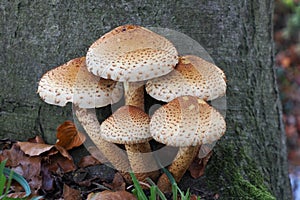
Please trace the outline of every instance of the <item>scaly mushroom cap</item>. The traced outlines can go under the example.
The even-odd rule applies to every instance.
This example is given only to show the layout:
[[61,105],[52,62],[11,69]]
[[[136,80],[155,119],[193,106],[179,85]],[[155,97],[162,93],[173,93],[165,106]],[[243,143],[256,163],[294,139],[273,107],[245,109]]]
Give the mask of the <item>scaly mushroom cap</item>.
[[226,92],[226,80],[225,75],[222,70],[213,64],[206,61],[199,57],[191,55],[187,55],[180,58],[180,60],[175,69],[167,75],[149,80],[146,84],[146,91],[154,98],[163,101],[168,102],[180,96],[189,95],[196,96],[202,99],[207,100],[212,100],[224,95]]
[[222,115],[204,101],[196,97],[190,96],[182,96],[184,97],[179,97],[164,105],[157,110],[156,110],[151,119],[150,126],[150,132],[153,138],[157,141],[170,146],[184,147],[191,146],[195,146],[203,144],[210,143],[217,140],[225,133],[226,125]]
[[176,49],[170,41],[163,37],[145,28],[134,25],[125,25],[116,28],[104,35],[90,46],[86,56],[88,70],[94,74],[104,78],[112,79],[118,81],[127,82],[143,81],[169,73],[174,68],[178,61],[178,54]]
[[109,80],[97,77],[89,72],[88,71],[85,64],[85,56],[80,58],[76,58],[70,61],[65,64],[51,70],[44,74],[39,83],[38,92],[41,98],[47,103],[56,105],[61,106],[65,106],[67,102],[72,102],[82,108],[90,108],[101,107],[105,106],[109,104],[115,103],[120,100],[123,94],[122,85],[112,80]]
[[110,142],[121,144],[130,144],[141,143],[149,141],[151,137],[149,130],[150,117],[146,113],[140,109],[134,106],[127,105],[121,107],[116,111],[101,124],[101,136],[106,140]]

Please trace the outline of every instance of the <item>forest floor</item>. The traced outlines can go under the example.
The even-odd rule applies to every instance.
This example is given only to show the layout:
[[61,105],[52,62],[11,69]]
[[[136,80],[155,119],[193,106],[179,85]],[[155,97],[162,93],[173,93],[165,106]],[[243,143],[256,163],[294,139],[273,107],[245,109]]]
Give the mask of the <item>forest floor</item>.
[[[137,199],[133,191],[137,189],[136,185],[132,183],[132,179],[127,173],[127,176],[110,167],[106,158],[102,156],[94,146],[89,146],[83,145],[87,137],[78,131],[74,123],[70,121],[66,121],[58,127],[56,132],[57,142],[54,144],[46,144],[40,136],[28,139],[28,141],[13,141],[9,139],[4,139],[0,140],[0,162],[6,161],[6,166],[24,177],[30,188],[31,194],[30,198],[54,199],[75,200],[87,199],[90,200],[102,199],[125,200],[135,200]],[[202,199],[218,199],[218,194],[214,194],[206,191],[197,191],[191,188],[190,193],[190,200],[196,200],[198,196]],[[8,196],[15,198],[23,198],[25,194],[24,187],[17,182],[13,182]],[[203,174],[206,162],[199,164],[196,159],[189,171],[195,179]],[[150,197],[150,182],[141,182],[146,195]],[[172,193],[164,192],[166,199],[173,199]],[[1,196],[1,172],[0,174],[0,200]],[[203,184],[201,188],[206,187]]]

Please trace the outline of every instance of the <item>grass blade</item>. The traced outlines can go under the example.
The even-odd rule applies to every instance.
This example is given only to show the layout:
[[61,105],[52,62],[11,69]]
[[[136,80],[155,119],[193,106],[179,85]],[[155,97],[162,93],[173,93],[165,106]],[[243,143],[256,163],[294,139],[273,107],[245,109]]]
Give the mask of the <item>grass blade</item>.
[[157,192],[156,193],[157,189],[157,186],[151,186],[150,189],[150,200],[156,200]]
[[8,176],[10,176],[11,173],[11,179],[13,179],[17,181],[23,188],[25,191],[25,197],[29,196],[31,193],[30,187],[27,181],[19,174],[15,172],[14,171],[7,168],[4,168],[3,171],[4,174]]
[[182,196],[182,199],[187,200],[191,199],[190,198],[190,192],[189,188],[188,188],[185,195]]
[[161,200],[167,200],[167,199],[163,193],[162,192],[157,186],[150,178],[146,178],[146,179],[151,186],[155,186],[156,188],[156,192],[158,196],[159,196]]
[[178,189],[177,191],[178,188],[176,183],[174,184],[172,184],[172,190],[173,200],[177,200],[178,196],[177,197],[178,193],[177,195]]
[[138,199],[141,200],[148,200],[148,199],[143,190],[141,187],[140,183],[138,181],[133,172],[130,172],[130,175],[131,177],[136,190],[137,196]]
[[[6,185],[6,189],[4,195],[5,197],[9,192],[12,180],[13,174],[13,172],[12,169],[9,173],[8,175],[7,173],[8,177]],[[5,175],[5,169],[6,169],[5,167],[3,172],[4,172]]]
[[1,173],[0,176],[0,200],[1,198],[1,197],[3,194],[5,186],[6,180],[6,178],[4,174],[0,172]]
[[6,161],[5,159],[4,161],[0,163],[0,197],[2,196],[4,191],[6,180],[6,178],[3,172]]

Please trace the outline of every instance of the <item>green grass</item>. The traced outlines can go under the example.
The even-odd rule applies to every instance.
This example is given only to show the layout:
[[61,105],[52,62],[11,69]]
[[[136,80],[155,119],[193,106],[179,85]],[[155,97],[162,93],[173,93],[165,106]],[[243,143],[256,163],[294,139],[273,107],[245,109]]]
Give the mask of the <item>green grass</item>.
[[[130,172],[130,175],[133,181],[134,188],[132,192],[139,200],[155,200],[159,198],[159,199],[163,200],[167,200],[166,196],[163,193],[152,180],[148,178],[146,179],[147,181],[150,185],[150,196],[147,196],[143,190],[139,182],[135,176],[133,172]],[[182,191],[178,186],[176,182],[171,174],[167,169],[163,168],[164,173],[167,175],[172,185],[172,196],[173,200],[179,200],[177,199],[184,200],[189,200],[191,196],[191,194],[189,190],[188,190],[185,192]],[[197,200],[200,200],[200,197],[198,197]]]
[[[0,163],[0,199],[5,200],[23,200],[28,199],[28,198],[31,194],[30,186],[29,185],[27,181],[20,175],[9,169],[5,167],[6,161],[7,160],[5,160]],[[12,181],[13,180],[14,180],[18,182],[21,185],[25,191],[25,196],[22,198],[14,198],[8,197],[8,195],[10,192],[10,188]],[[43,198],[40,196],[36,197],[31,198],[31,200],[37,200]]]

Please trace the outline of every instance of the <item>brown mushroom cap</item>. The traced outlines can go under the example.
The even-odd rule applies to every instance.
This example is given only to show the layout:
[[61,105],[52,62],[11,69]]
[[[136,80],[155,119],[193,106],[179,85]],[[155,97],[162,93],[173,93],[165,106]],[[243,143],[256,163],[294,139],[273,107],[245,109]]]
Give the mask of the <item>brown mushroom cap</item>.
[[104,35],[90,46],[86,56],[87,60],[87,66],[89,71],[98,76],[119,81],[127,82],[143,81],[169,73],[174,68],[178,61],[178,54],[176,49],[170,41],[163,37],[145,28],[134,25],[125,25],[116,28]]
[[225,133],[226,125],[222,115],[204,101],[198,98],[191,96],[182,96],[184,97],[179,97],[164,105],[157,110],[156,110],[151,119],[150,126],[150,132],[153,138],[157,141],[170,146],[184,147],[191,146],[195,146],[199,145],[213,142],[217,140]]
[[61,106],[65,106],[67,102],[72,102],[82,108],[90,108],[101,107],[105,106],[109,104],[115,103],[121,99],[123,92],[122,85],[112,80],[109,80],[97,77],[89,72],[88,71],[85,64],[85,57],[82,57],[71,60],[65,64],[51,70],[44,74],[39,83],[38,92],[41,98],[47,103],[56,105]]
[[226,92],[226,80],[225,75],[222,70],[213,64],[206,61],[199,57],[191,55],[187,55],[180,58],[180,60],[175,69],[167,75],[149,80],[146,84],[146,91],[154,98],[163,101],[168,102],[180,96],[189,95],[196,96],[202,99],[207,100],[212,100],[224,95]]
[[126,105],[121,107],[116,111],[101,124],[101,136],[106,140],[110,142],[122,144],[130,144],[141,143],[149,141],[151,137],[149,129],[150,118],[144,111],[134,106]]

